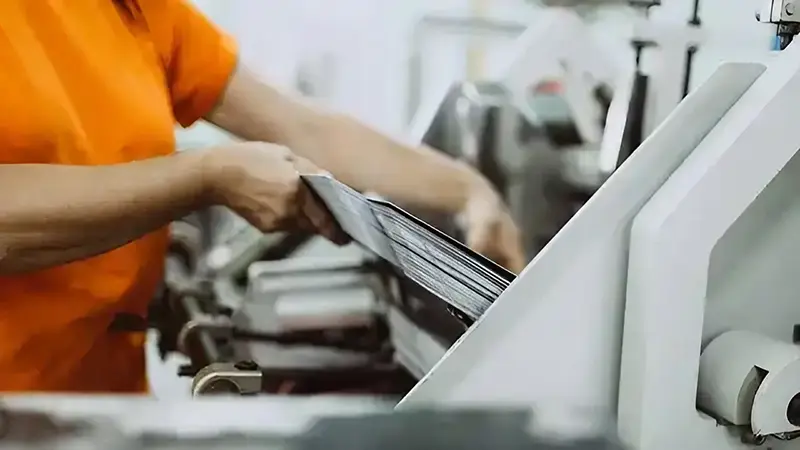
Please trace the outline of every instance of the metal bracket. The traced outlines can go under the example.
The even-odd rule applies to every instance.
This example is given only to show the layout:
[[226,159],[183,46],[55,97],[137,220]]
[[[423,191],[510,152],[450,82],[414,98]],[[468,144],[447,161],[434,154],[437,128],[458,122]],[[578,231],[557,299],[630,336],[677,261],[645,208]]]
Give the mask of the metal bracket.
[[249,361],[235,363],[214,363],[201,369],[193,379],[192,388],[192,396],[222,394],[247,395],[258,395],[261,391],[263,374],[257,364]]

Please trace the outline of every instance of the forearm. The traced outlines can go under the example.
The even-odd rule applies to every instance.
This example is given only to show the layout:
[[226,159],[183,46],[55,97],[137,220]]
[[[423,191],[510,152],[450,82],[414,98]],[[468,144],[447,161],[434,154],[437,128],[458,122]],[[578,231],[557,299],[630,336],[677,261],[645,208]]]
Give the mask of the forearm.
[[472,191],[480,180],[468,165],[427,147],[411,147],[395,141],[346,116],[334,115],[320,115],[318,119],[321,123],[314,126],[316,131],[311,133],[300,130],[287,136],[283,144],[329,171],[339,179],[359,190],[372,191],[395,201],[408,205],[455,213],[462,209]]
[[202,174],[201,153],[190,152],[171,156],[125,164],[105,166],[29,165],[0,165],[0,274],[4,274],[41,269],[97,255],[121,246],[159,228],[201,206],[204,199]]
[[424,146],[414,147],[401,144],[348,117],[331,113],[283,95],[274,89],[260,82],[243,68],[233,78],[219,107],[210,119],[218,125],[246,140],[274,142],[288,147],[297,154],[309,159],[355,189],[372,191],[400,203],[448,212],[460,212],[473,190],[486,188],[485,181],[471,167]]

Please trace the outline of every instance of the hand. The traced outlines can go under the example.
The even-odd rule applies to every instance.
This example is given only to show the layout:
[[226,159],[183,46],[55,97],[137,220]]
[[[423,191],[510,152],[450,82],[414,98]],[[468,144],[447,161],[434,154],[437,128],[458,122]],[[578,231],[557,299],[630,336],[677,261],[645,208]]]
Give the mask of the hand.
[[302,230],[319,234],[338,244],[348,243],[349,239],[340,228],[328,210],[316,197],[301,179],[301,175],[325,173],[309,161],[297,156],[283,146],[257,142],[248,142],[210,149],[203,158],[204,184],[212,203],[228,207],[263,232]]
[[486,183],[481,182],[479,187],[474,190],[459,218],[465,229],[468,246],[515,273],[522,272],[527,262],[522,247],[520,233],[518,229],[498,194]]

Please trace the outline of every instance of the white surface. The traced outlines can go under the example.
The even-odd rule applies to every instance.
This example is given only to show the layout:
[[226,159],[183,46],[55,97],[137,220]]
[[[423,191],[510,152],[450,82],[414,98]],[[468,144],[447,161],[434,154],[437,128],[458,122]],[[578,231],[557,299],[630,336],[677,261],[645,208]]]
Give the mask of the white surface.
[[714,421],[699,415],[695,408],[700,346],[726,329],[748,329],[786,342],[791,337],[791,327],[800,313],[796,295],[800,286],[797,274],[800,216],[800,159],[794,157],[800,145],[795,116],[800,100],[800,46],[793,46],[772,60],[766,70],[648,203],[636,219],[631,235],[620,401],[621,431],[633,446],[649,450],[672,449],[690,442],[702,444],[702,448],[728,449],[745,448]]

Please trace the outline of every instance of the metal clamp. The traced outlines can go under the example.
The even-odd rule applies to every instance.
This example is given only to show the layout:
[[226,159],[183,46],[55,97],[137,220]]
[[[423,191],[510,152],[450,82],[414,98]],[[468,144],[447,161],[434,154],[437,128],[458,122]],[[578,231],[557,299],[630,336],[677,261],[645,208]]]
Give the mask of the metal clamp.
[[247,395],[255,395],[261,392],[263,374],[258,365],[250,360],[237,363],[214,363],[201,369],[193,379],[192,388],[192,396],[222,394]]

